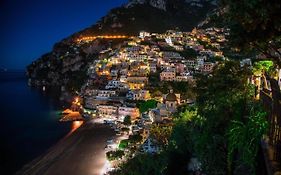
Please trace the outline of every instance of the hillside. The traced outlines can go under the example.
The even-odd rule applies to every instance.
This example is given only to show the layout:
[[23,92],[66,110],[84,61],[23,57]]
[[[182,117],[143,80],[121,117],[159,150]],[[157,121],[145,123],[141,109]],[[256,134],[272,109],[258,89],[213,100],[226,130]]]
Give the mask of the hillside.
[[[109,35],[119,34],[130,35],[137,35],[142,30],[160,33],[170,29],[177,29],[183,31],[189,31],[196,26],[207,17],[205,16],[216,8],[216,0],[130,0],[128,3],[120,7],[112,9],[108,14],[100,19],[96,24],[86,29],[76,33],[61,41],[55,44],[53,50],[49,53],[45,54],[40,58],[32,63],[27,68],[27,74],[29,77],[29,84],[37,86],[65,86],[69,89],[79,89],[80,86],[86,78],[86,72],[88,64],[97,58],[97,54],[102,50],[113,45],[112,40],[97,40],[94,42],[88,44],[80,45],[74,42],[74,40],[82,36]],[[115,43],[119,41],[114,40]]]
[[184,31],[189,31],[194,27],[201,21],[205,19],[206,15],[216,7],[215,1],[205,0],[135,0],[131,1],[127,4],[122,6],[111,10],[106,16],[101,18],[96,24],[76,34],[82,35],[113,34],[117,34],[136,35],[140,30],[144,30],[150,32],[158,32],[160,33],[170,29],[178,29]]

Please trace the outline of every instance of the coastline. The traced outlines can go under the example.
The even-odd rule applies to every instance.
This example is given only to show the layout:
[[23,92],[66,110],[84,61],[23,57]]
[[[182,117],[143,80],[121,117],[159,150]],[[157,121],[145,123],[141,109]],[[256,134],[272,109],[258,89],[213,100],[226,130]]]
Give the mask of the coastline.
[[37,88],[28,86],[27,79],[25,72],[20,70],[18,71],[12,71],[0,72],[0,80],[1,98],[3,99],[0,103],[2,107],[1,116],[0,120],[3,125],[1,134],[2,145],[1,143],[0,160],[1,164],[0,169],[3,174],[14,174],[22,168],[23,166],[37,158],[41,155],[44,154],[52,147],[68,134],[71,129],[71,123],[60,123],[58,120],[59,116],[58,113],[68,104],[56,98],[59,94],[55,91],[49,90],[44,92]]
[[[45,153],[22,167],[16,174],[30,175],[41,174],[50,175],[54,174],[61,175],[67,174],[76,175],[80,174],[87,175],[100,175],[102,169],[106,161],[106,157],[104,148],[106,144],[106,141],[110,138],[115,137],[114,131],[108,126],[102,124],[94,123],[90,120],[82,124],[83,125],[69,135],[61,139],[57,144],[52,147]],[[72,162],[75,161],[76,163]]]

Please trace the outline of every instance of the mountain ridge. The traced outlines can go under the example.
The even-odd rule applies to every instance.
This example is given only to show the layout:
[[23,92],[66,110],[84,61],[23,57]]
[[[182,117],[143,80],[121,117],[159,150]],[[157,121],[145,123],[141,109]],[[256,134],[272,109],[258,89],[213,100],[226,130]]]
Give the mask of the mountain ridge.
[[114,8],[110,10],[108,14],[103,17],[95,24],[85,29],[74,34],[75,37],[91,35],[111,34],[115,34],[136,35],[139,31],[144,30],[151,32],[156,32],[160,33],[170,29],[178,29],[184,31],[189,31],[198,25],[200,21],[204,20],[207,14],[217,7],[216,0],[131,0],[127,3],[120,7]]

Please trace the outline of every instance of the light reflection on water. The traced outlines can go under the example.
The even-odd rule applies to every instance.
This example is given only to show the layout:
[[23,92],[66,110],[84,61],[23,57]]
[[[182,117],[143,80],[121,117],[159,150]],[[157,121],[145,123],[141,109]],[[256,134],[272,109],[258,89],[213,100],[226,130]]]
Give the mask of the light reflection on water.
[[82,121],[73,121],[71,125],[71,131],[67,134],[66,138],[67,137],[70,135],[81,126],[84,122]]

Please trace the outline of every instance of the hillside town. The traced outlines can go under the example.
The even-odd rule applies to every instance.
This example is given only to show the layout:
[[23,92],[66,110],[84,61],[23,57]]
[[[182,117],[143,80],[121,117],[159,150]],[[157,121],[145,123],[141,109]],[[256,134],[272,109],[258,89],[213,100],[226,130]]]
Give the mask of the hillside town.
[[[239,56],[227,43],[230,33],[229,28],[221,28],[212,27],[203,29],[194,28],[191,32],[183,32],[176,30],[169,30],[164,33],[150,33],[142,30],[138,36],[111,35],[99,36],[82,36],[57,46],[52,53],[46,56],[48,64],[44,64],[41,59],[35,63],[42,61],[40,68],[36,67],[30,74],[29,84],[45,88],[50,85],[60,86],[62,92],[67,95],[69,91],[75,91],[76,97],[72,100],[71,107],[63,111],[61,121],[76,121],[85,120],[110,126],[117,136],[108,140],[104,149],[108,161],[104,164],[103,174],[109,174],[126,162],[143,153],[153,155],[161,153],[167,143],[167,136],[174,124],[174,117],[180,115],[181,110],[194,105],[197,99],[194,89],[198,89],[197,80],[198,76],[212,77],[213,70],[220,65],[229,60],[230,55]],[[259,71],[247,81],[255,86],[255,98],[264,100],[263,86],[267,84]],[[193,156],[188,165],[188,171],[197,172],[201,170],[201,163]],[[253,66],[251,58],[243,57],[240,61],[240,67]],[[32,77],[40,77],[41,73],[48,76],[38,79]],[[258,54],[258,58],[265,58],[263,54]],[[271,128],[277,124],[273,122]],[[279,79],[278,86],[280,87],[281,83]]]
[[[109,47],[99,52],[98,59],[93,60],[88,67],[87,74],[89,78],[82,87],[79,95],[72,104],[71,109],[66,110],[62,121],[67,121],[83,119],[92,119],[97,122],[101,122],[111,126],[115,131],[119,139],[115,139],[109,140],[105,149],[107,152],[107,156],[110,161],[107,166],[104,173],[117,167],[120,163],[137,154],[145,152],[151,154],[155,154],[161,150],[161,145],[154,138],[150,136],[151,127],[155,125],[167,126],[172,125],[172,117],[179,106],[188,105],[192,105],[196,99],[191,91],[195,84],[195,74],[210,74],[219,61],[225,60],[222,50],[229,31],[223,28],[208,28],[204,30],[195,28],[192,32],[182,32],[170,30],[163,34],[145,32],[141,31],[137,37],[128,37],[119,47],[114,49]],[[72,59],[63,59],[63,71],[75,70],[77,65],[81,65],[79,55]],[[91,48],[91,43],[95,43],[96,37],[83,37],[76,40],[76,47],[86,45]],[[97,51],[94,49],[87,49],[87,55]],[[184,88],[176,90],[176,86],[181,86]],[[156,88],[160,86],[166,86],[166,88]],[[191,167],[198,166],[195,162]]]
[[[19,9],[12,3],[6,2],[4,22],[9,22],[4,28],[3,46],[7,47],[3,55],[1,86],[4,127],[0,169],[3,174],[15,174],[124,175],[259,175],[281,175],[281,6],[279,1],[254,0],[248,1],[212,0],[115,0],[106,2],[100,1],[83,1],[58,4],[38,3],[20,3]],[[10,69],[8,66],[25,68],[25,73]],[[38,57],[44,50],[49,47],[50,51]],[[13,17],[22,14],[20,21]],[[84,28],[94,20],[95,24]],[[77,31],[70,35],[69,31]]]

